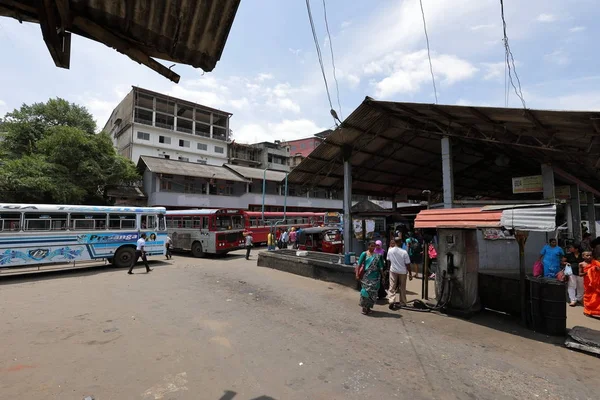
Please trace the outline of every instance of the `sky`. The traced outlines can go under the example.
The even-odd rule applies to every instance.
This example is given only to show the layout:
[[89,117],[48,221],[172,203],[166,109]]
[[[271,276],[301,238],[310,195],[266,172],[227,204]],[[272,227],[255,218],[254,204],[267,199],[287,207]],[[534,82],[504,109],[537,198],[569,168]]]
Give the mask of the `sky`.
[[[134,85],[233,113],[230,123],[234,140],[245,143],[303,138],[334,126],[304,0],[242,0],[220,60],[210,74],[178,63],[173,69],[182,76],[180,83],[176,84],[114,50],[96,42],[74,36],[71,48],[71,69],[56,68],[43,42],[39,26],[0,16],[0,116],[22,105],[58,97],[86,106],[95,118],[99,129],[103,127],[114,108]],[[326,0],[341,108],[338,103],[322,1],[311,0],[312,11],[334,108],[343,120],[368,96],[380,100],[435,103],[419,0],[342,1]],[[600,38],[600,26],[594,23],[600,16],[596,0],[504,0],[507,34],[527,107],[537,109],[600,110],[600,58],[594,39]],[[499,0],[423,0],[439,104],[505,107],[505,71],[503,34]],[[511,89],[508,104],[512,107],[522,107],[521,102]]]

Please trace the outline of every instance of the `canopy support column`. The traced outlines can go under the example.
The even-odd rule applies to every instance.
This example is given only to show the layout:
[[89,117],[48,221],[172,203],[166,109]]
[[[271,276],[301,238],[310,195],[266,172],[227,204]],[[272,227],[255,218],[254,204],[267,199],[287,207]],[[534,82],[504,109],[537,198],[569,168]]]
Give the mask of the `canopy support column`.
[[594,197],[593,193],[588,192],[587,195],[588,218],[589,233],[591,234],[592,239],[596,238],[597,233],[596,230],[596,217],[595,208]]
[[454,181],[453,170],[452,143],[449,137],[444,137],[441,139],[442,167],[443,189],[443,196],[444,208],[452,208],[454,199]]
[[342,148],[344,179],[344,193],[343,198],[344,216],[343,220],[344,248],[346,253],[352,251],[352,234],[351,230],[352,224],[351,216],[352,198],[352,174],[351,161],[352,147],[347,145]]
[[573,237],[576,242],[581,242],[582,238],[581,215],[581,210],[579,186],[577,185],[570,185],[571,199],[571,209],[573,229]]
[[553,203],[555,200],[555,193],[554,174],[554,170],[550,164],[542,164],[541,167],[542,178],[543,190],[543,194],[544,200],[546,200]]

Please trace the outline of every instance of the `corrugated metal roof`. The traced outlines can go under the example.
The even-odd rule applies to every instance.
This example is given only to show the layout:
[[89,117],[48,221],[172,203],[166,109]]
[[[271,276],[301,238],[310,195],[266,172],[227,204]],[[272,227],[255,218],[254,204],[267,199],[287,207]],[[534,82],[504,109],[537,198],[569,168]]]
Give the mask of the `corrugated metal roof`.
[[501,224],[505,227],[511,229],[530,231],[550,232],[556,230],[556,205],[551,205],[507,208],[502,211]]
[[[513,195],[511,177],[540,174],[540,164],[550,162],[577,177],[593,188],[600,187],[600,173],[596,165],[600,155],[600,112],[555,111],[442,105],[377,101],[367,97],[337,129],[291,172],[288,178],[290,183],[311,186],[315,185],[339,189],[343,188],[343,147],[351,151],[351,158],[354,193],[385,196],[404,195],[422,198],[422,190],[432,190],[432,200],[442,192],[441,148],[440,139],[445,136],[452,137],[455,194],[457,198],[535,199],[537,195]],[[508,166],[496,161],[501,156],[508,161]]]
[[175,160],[161,158],[148,156],[141,156],[137,166],[144,166],[153,173],[158,173],[182,176],[198,177],[210,179],[216,179],[243,182],[249,182],[227,168],[220,166],[214,166]]
[[[131,49],[145,56],[189,65],[211,72],[220,58],[238,8],[241,0],[67,0],[62,2],[47,2],[53,6],[44,12],[52,18],[41,17],[45,24],[55,22],[53,29],[60,28],[105,44],[132,57]],[[23,21],[39,22],[40,18],[37,0],[23,0],[0,7],[0,15],[12,17]],[[63,15],[69,20],[63,22]]]
[[[244,178],[249,179],[263,180],[265,171],[264,169],[255,168],[236,165],[229,164],[225,164],[224,167],[228,168],[237,173],[243,176]],[[275,181],[280,182],[284,180],[287,174],[284,172],[272,170],[266,170],[266,181]]]
[[415,220],[415,228],[470,228],[501,227],[501,223],[502,211],[485,211],[480,207],[475,208],[467,208],[445,209],[426,210],[420,211]]

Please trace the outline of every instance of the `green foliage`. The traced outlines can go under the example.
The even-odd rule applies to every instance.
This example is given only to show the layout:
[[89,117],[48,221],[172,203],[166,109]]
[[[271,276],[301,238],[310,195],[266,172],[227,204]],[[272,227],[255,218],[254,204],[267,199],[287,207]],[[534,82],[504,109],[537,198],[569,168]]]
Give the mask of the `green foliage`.
[[106,133],[94,134],[95,124],[92,117],[85,108],[68,102],[62,99],[52,99],[45,103],[37,103],[33,105],[23,105],[20,109],[6,115],[1,125],[3,140],[2,151],[0,155],[0,201],[75,204],[106,204],[106,191],[111,187],[134,183],[140,179],[134,164],[116,153],[109,135]]

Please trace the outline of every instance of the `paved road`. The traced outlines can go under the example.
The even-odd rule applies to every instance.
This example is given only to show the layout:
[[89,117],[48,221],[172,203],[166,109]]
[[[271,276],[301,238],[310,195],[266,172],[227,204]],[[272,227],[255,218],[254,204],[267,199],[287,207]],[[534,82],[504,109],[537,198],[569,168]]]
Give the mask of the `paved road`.
[[0,369],[0,399],[79,399],[92,394],[97,399],[203,399],[213,400],[288,399],[596,399],[600,395],[599,360],[544,341],[548,338],[522,331],[512,323],[485,314],[470,321],[432,314],[393,312],[379,305],[374,316],[361,316],[356,292],[346,288],[255,266],[257,260],[246,261],[238,253],[222,259],[195,259],[180,255],[170,262],[153,262],[155,270],[146,275],[140,267],[132,277],[126,271],[106,268],[43,277],[0,281],[1,358]]

